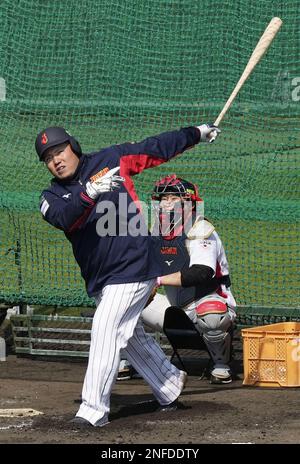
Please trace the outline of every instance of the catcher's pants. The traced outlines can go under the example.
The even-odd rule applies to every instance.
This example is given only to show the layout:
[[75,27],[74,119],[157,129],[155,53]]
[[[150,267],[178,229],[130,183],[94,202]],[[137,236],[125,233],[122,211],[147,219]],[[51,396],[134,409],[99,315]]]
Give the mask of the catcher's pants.
[[145,379],[151,388],[158,402],[162,405],[170,404],[179,396],[183,387],[183,377],[180,372],[168,359],[154,338],[145,332],[139,317],[155,284],[155,280],[124,284],[107,285],[96,298],[97,308],[94,316],[91,335],[91,343],[88,364],[82,392],[82,403],[76,415],[87,420],[92,424],[98,426],[105,425],[108,421],[108,415],[110,407],[110,397],[112,388],[117,376],[120,359],[120,350],[123,349],[127,358],[140,375]]

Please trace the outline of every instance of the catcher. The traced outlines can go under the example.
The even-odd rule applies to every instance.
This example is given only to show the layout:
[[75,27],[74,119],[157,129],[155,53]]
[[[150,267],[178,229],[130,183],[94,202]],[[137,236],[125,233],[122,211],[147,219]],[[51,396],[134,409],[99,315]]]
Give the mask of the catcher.
[[155,184],[152,199],[158,201],[157,218],[153,232],[157,245],[158,257],[165,271],[163,276],[157,279],[159,286],[163,284],[166,296],[157,294],[154,299],[142,312],[143,323],[157,331],[162,331],[165,310],[169,305],[178,306],[183,309],[194,323],[202,335],[213,362],[213,366],[210,375],[210,383],[227,384],[233,380],[229,365],[231,354],[233,323],[236,316],[235,309],[236,303],[230,289],[230,281],[228,264],[222,243],[213,225],[203,217],[199,207],[202,201],[198,194],[197,186],[178,177],[174,174],[163,178]]

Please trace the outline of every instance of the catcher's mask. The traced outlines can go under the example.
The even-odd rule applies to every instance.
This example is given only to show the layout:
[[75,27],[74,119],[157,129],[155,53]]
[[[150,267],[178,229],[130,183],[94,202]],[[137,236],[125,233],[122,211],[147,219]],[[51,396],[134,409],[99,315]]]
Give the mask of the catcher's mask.
[[196,185],[176,176],[176,174],[172,174],[163,178],[156,182],[153,191],[151,199],[161,201],[161,196],[169,194],[176,195],[181,197],[185,200],[198,201],[202,201],[198,193],[198,189]]
[[77,155],[79,158],[82,154],[82,151],[80,145],[76,139],[72,136],[62,127],[48,127],[39,133],[36,138],[35,145],[36,151],[41,162],[43,160],[45,153],[48,149],[66,142],[70,143],[72,149]]
[[[202,200],[199,196],[197,186],[183,179],[176,176],[176,173],[158,180],[153,188],[152,199],[159,201],[159,205],[156,208],[156,214],[160,232],[163,237],[167,239],[171,239],[180,234],[189,219],[191,219],[192,212],[195,210],[196,202]],[[165,209],[162,200],[165,195],[179,196],[181,200],[180,202],[174,202],[174,206],[170,211],[170,208]]]

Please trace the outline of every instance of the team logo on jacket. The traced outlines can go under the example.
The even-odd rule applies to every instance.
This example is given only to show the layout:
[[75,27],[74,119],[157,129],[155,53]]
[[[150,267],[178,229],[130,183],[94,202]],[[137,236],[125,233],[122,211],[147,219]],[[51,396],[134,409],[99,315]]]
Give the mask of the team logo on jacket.
[[208,246],[212,245],[212,241],[208,240],[201,240],[201,242],[200,242],[202,246],[206,248]]
[[94,175],[90,177],[90,181],[93,182],[104,176],[109,170],[109,168],[107,167],[105,167]]
[[167,254],[176,255],[177,253],[177,247],[162,247],[161,250],[161,254]]
[[45,145],[48,143],[48,138],[46,133],[44,132],[41,137],[41,142],[44,146]]

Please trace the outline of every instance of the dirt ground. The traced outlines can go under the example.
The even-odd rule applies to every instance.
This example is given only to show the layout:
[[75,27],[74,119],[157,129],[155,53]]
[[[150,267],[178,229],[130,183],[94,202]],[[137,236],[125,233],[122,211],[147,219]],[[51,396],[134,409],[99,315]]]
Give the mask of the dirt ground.
[[0,417],[0,444],[60,444],[64,443],[75,444],[200,444],[204,443],[213,444],[254,443],[252,444],[300,443],[299,388],[269,388],[247,387],[242,385],[242,368],[241,361],[236,361],[234,367],[238,378],[232,384],[219,386],[209,384],[208,380],[199,378],[200,371],[199,364],[195,365],[195,360],[186,360],[191,373],[186,388],[181,396],[181,408],[172,412],[156,412],[157,405],[146,383],[141,378],[117,382],[114,387],[111,402],[110,424],[102,428],[87,427],[83,429],[79,429],[68,422],[75,414],[79,405],[82,384],[86,367],[86,360],[79,362],[32,359],[9,355],[6,362],[0,362],[0,382],[1,386],[0,409],[13,408],[31,408],[43,412],[40,416],[9,418]]

